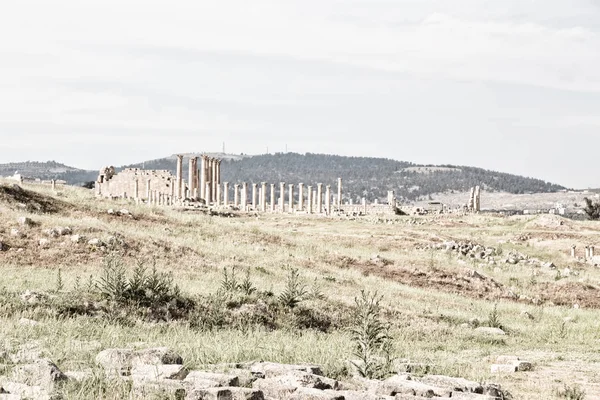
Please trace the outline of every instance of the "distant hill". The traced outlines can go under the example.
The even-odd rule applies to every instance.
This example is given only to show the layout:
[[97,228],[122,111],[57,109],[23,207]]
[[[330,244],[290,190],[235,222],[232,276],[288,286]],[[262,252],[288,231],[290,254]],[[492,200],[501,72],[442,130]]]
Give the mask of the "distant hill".
[[84,170],[72,167],[53,161],[42,162],[26,161],[27,162],[10,163],[0,164],[0,176],[7,177],[12,176],[17,172],[25,177],[38,178],[45,180],[55,179],[60,180],[65,180],[68,184],[75,185],[80,185],[88,181],[95,181],[98,174],[97,172]]
[[[296,183],[303,182],[307,185],[321,183],[335,187],[338,177],[343,177],[344,195],[358,202],[364,196],[371,202],[375,199],[386,200],[388,190],[394,190],[398,198],[408,202],[423,199],[435,193],[465,192],[475,185],[483,186],[484,190],[513,193],[542,193],[555,192],[566,188],[542,180],[471,167],[447,165],[422,165],[382,158],[353,157],[319,154],[276,153],[267,155],[224,157],[220,154],[214,155],[224,159],[222,166],[222,180],[232,183],[241,182]],[[166,169],[175,173],[175,156],[126,166],[150,169]],[[184,165],[184,175],[188,165]]]
[[[223,159],[222,168],[222,180],[233,184],[238,182],[298,183],[302,182],[306,185],[314,185],[318,182],[336,187],[338,177],[343,177],[344,196],[358,202],[363,196],[370,201],[387,199],[387,190],[395,190],[397,198],[406,202],[426,199],[433,194],[442,193],[464,192],[476,185],[480,185],[487,191],[506,192],[515,194],[528,193],[548,193],[566,189],[562,186],[535,179],[473,167],[446,165],[420,165],[407,162],[381,158],[357,157],[317,154],[278,153],[274,154],[251,156],[214,153],[213,156]],[[24,176],[45,179],[62,179],[73,185],[80,185],[88,181],[96,181],[98,172],[82,170],[52,161],[46,162],[29,162],[0,164],[0,176],[11,176],[17,171]],[[162,169],[176,173],[176,156],[169,157],[123,166],[116,169],[131,168]],[[184,168],[184,176],[187,180],[187,159]]]

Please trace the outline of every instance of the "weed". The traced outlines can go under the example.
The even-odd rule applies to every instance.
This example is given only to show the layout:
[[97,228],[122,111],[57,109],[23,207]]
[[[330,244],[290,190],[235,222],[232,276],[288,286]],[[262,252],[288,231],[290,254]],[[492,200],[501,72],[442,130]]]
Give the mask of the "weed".
[[499,315],[498,309],[497,308],[497,304],[494,304],[494,306],[492,310],[488,315],[488,319],[486,325],[489,327],[495,328],[504,329],[503,325],[500,320]]
[[294,308],[307,297],[308,292],[305,285],[303,284],[301,280],[297,269],[290,268],[289,273],[286,280],[286,284],[283,292],[279,295],[279,300],[282,305],[289,308]]
[[63,290],[64,288],[64,283],[62,277],[62,272],[60,267],[57,272],[56,285],[56,292],[59,292]]
[[586,396],[585,392],[579,385],[569,386],[565,384],[563,389],[559,389],[555,391],[556,397],[563,399],[572,400],[584,400]]
[[239,284],[238,289],[244,294],[248,296],[255,292],[257,289],[252,283],[250,279],[250,269],[248,268],[244,277],[243,281]]
[[392,339],[389,332],[390,327],[382,319],[380,302],[382,298],[377,295],[377,293],[371,294],[362,289],[361,296],[355,298],[356,309],[355,312],[355,324],[351,329],[351,334],[354,345],[353,355],[358,358],[358,362],[352,361],[361,376],[371,379],[382,378],[389,374],[391,370]]
[[227,293],[234,292],[238,290],[238,285],[235,273],[235,267],[231,267],[231,272],[227,267],[223,267],[223,277],[221,281],[221,290]]

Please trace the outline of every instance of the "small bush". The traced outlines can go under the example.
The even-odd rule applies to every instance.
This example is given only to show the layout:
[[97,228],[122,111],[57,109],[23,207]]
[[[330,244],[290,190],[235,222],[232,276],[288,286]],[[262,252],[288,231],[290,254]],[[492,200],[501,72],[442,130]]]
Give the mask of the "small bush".
[[354,348],[353,355],[359,359],[359,362],[352,362],[357,369],[359,374],[363,377],[371,379],[380,379],[391,373],[392,359],[392,338],[389,332],[389,325],[382,321],[380,302],[382,298],[375,294],[371,294],[363,290],[360,297],[355,298],[356,308],[354,318],[355,324],[351,329],[351,333],[354,344]]
[[563,388],[555,391],[556,396],[561,399],[574,400],[584,400],[586,396],[585,392],[579,385],[569,386],[565,384]]
[[586,197],[585,199],[584,197],[585,204],[584,211],[590,220],[599,220],[600,218],[600,202],[596,201],[597,202],[594,202],[590,199]]
[[500,320],[499,313],[497,308],[497,304],[494,304],[494,308],[492,310],[488,315],[488,319],[486,323],[487,327],[498,328],[503,330],[505,329],[503,325]]
[[307,287],[302,283],[297,269],[291,268],[287,277],[284,291],[279,295],[279,300],[282,305],[291,309],[297,306],[301,302],[305,299],[308,294]]

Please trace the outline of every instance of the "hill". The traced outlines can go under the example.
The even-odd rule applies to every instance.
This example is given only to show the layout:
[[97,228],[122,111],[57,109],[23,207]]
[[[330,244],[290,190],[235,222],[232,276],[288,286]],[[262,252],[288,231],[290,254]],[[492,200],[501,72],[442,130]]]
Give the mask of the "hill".
[[[213,156],[223,159],[222,170],[222,180],[232,183],[241,182],[263,182],[276,183],[280,182],[314,184],[319,182],[336,187],[338,177],[344,178],[344,195],[357,202],[364,196],[370,201],[377,199],[382,201],[386,199],[388,190],[395,190],[397,198],[403,201],[425,200],[438,193],[445,193],[449,194],[468,191],[473,186],[479,185],[489,192],[503,192],[515,194],[532,193],[550,193],[565,189],[564,187],[537,179],[525,177],[473,167],[448,165],[423,165],[383,158],[357,157],[307,153],[280,153],[251,156],[214,153]],[[98,172],[78,169],[53,161],[0,164],[0,176],[11,176],[17,171],[25,176],[43,179],[61,179],[72,185],[79,185],[89,181],[95,181]],[[118,170],[125,168],[140,168],[162,170],[168,170],[175,174],[176,166],[175,155],[163,158],[119,167]],[[187,175],[187,164],[184,168],[184,175]]]
[[[364,196],[370,201],[387,199],[387,190],[395,190],[397,197],[405,201],[413,201],[426,198],[437,193],[465,192],[475,185],[481,185],[486,191],[516,193],[549,193],[565,189],[564,187],[538,179],[530,178],[473,167],[446,165],[420,165],[407,162],[381,158],[353,157],[319,154],[277,153],[237,158],[226,158],[222,165],[222,180],[230,182],[280,182],[314,184],[319,182],[335,187],[338,177],[343,177],[345,193],[357,202]],[[153,169],[166,169],[175,172],[175,158],[165,158],[126,166]]]
[[34,178],[38,178],[44,180],[48,180],[52,179],[63,180],[72,185],[80,185],[86,182],[95,180],[98,172],[79,169],[62,164],[55,161],[40,162],[32,161],[25,162],[11,163],[0,164],[0,176],[8,177],[13,175],[17,172],[25,177]]

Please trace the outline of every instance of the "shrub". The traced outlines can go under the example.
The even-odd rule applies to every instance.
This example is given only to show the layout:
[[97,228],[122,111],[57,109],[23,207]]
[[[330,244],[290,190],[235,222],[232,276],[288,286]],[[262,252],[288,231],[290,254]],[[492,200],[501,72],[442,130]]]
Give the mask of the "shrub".
[[555,394],[559,398],[570,400],[584,400],[586,396],[585,392],[579,385],[569,386],[565,384],[563,388],[556,391]]
[[355,324],[351,329],[351,333],[354,344],[354,348],[353,355],[359,359],[359,362],[352,361],[361,376],[370,379],[380,379],[391,373],[392,355],[392,338],[389,332],[389,325],[382,321],[380,302],[382,298],[377,295],[377,293],[371,294],[363,290],[360,297],[355,298],[356,308],[354,318]]
[[584,197],[585,204],[584,211],[588,217],[592,220],[599,220],[600,218],[600,202],[596,201],[597,202],[594,202],[590,199],[586,197],[585,199]]
[[280,294],[279,299],[280,303],[284,306],[292,309],[305,299],[308,294],[307,287],[302,283],[297,269],[291,268],[287,277],[284,291]]

